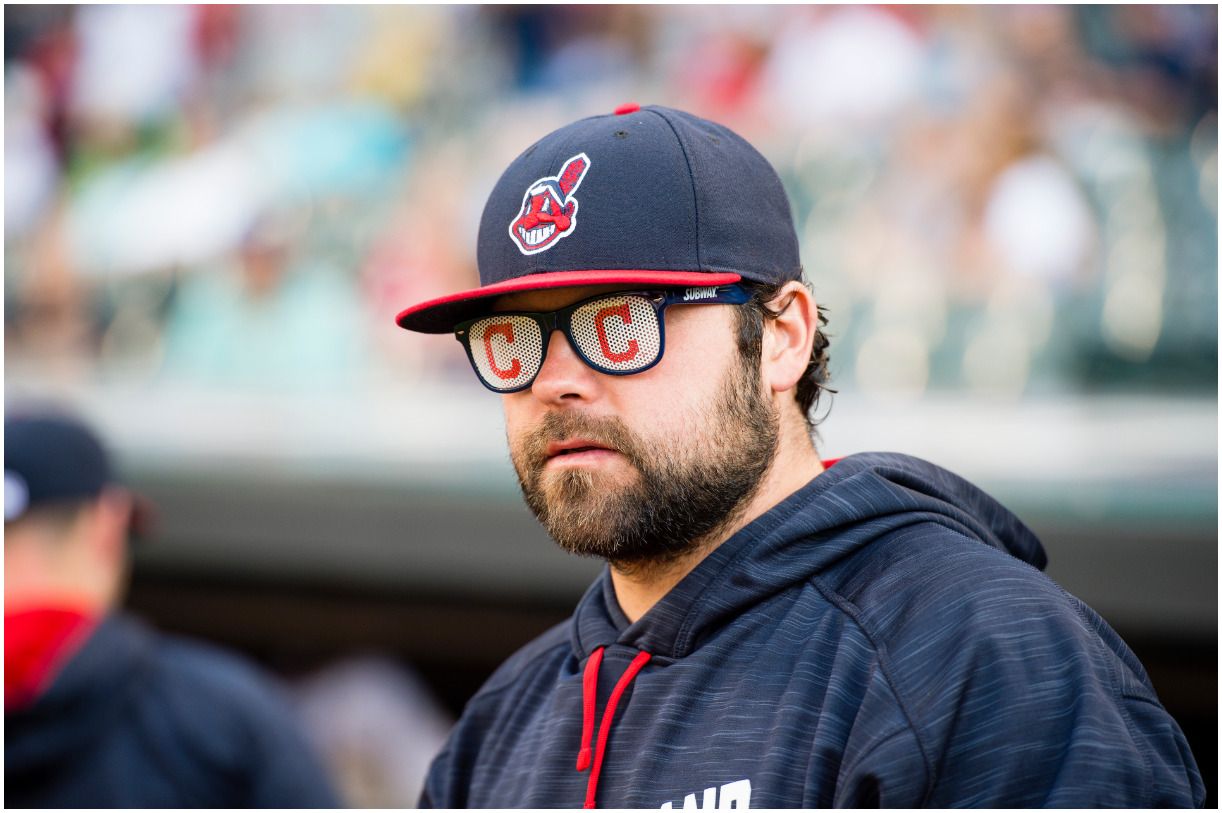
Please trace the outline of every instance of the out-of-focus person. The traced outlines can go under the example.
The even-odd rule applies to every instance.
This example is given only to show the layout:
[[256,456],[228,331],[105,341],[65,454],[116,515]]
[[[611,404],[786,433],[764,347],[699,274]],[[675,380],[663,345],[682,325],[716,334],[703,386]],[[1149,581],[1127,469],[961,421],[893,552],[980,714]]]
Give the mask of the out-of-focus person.
[[108,457],[98,438],[77,419],[51,411],[7,410],[4,429],[5,589],[5,800],[14,807],[334,807],[338,799],[286,703],[269,680],[240,658],[207,645],[163,635],[118,609],[126,582],[128,530],[141,515],[135,495],[117,483]]

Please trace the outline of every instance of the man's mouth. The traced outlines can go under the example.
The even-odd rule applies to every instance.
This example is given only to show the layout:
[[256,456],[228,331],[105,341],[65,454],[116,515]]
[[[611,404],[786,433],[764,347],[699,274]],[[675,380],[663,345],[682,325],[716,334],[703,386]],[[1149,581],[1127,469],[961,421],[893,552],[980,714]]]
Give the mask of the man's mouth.
[[528,230],[519,226],[517,230],[520,238],[524,245],[530,248],[537,247],[550,239],[556,230],[555,224],[547,224]]
[[575,463],[581,461],[593,462],[608,455],[619,454],[616,450],[598,442],[587,439],[574,439],[565,441],[549,443],[545,450],[546,462],[561,461],[568,463]]

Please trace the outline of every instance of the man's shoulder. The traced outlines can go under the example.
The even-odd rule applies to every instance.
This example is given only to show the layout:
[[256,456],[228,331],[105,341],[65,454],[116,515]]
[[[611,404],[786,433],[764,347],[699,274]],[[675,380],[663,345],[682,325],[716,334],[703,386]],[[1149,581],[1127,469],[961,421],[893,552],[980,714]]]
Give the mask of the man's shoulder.
[[[1028,806],[1071,806],[1084,803],[1143,806],[1151,799],[1176,799],[1178,804],[1199,797],[1199,785],[1181,735],[1160,704],[1138,659],[1098,614],[1035,567],[953,529],[921,523],[892,533],[869,554],[863,553],[821,582],[824,592],[867,634],[880,670],[880,698],[889,710],[898,709],[924,755],[935,781],[931,804],[989,805],[992,799],[1021,799]],[[989,757],[1000,750],[1024,754],[1022,780],[1008,785],[1000,767],[1014,764]],[[1166,794],[1150,793],[1151,775],[1168,784]],[[1167,764],[1151,774],[1150,754]]]
[[[935,597],[943,598],[943,603],[969,609],[966,605],[988,600],[1036,593],[1058,602],[1066,602],[1070,597],[1039,569],[1000,549],[946,525],[925,519],[891,531],[821,575],[821,580],[838,594],[864,611],[882,604],[917,601],[919,605],[936,604]],[[955,591],[958,599],[950,601],[946,591]]]
[[990,645],[991,641],[1012,636],[1030,642],[1040,639],[1071,640],[1081,647],[1095,648],[1099,632],[1097,616],[1040,570],[996,548],[937,523],[919,523],[891,534],[820,580],[838,604],[861,625],[877,646],[901,657],[907,647],[919,646],[924,652],[943,644],[949,649]]
[[1001,551],[949,528],[929,528],[922,525],[892,535],[875,550],[823,583],[828,596],[858,623],[886,663],[886,673],[900,694],[928,697],[935,684],[956,685],[970,675],[987,675],[999,685],[1009,680],[1058,689],[1047,675],[1060,674],[1060,684],[1096,682],[1104,692],[1156,701],[1146,673],[1132,652],[1098,614],[1038,569]]
[[196,690],[226,695],[240,701],[252,695],[279,694],[277,681],[244,656],[201,640],[156,632],[154,658],[159,671],[165,678],[190,686]]
[[287,695],[277,680],[244,656],[205,641],[157,630],[130,616],[121,615],[110,622],[120,636],[140,643],[133,648],[139,685],[133,687],[134,701],[139,708],[155,710],[164,720],[185,735],[203,730],[244,729],[278,723],[292,717]]
[[488,680],[469,700],[446,745],[432,764],[422,806],[467,807],[473,765],[490,752],[505,753],[504,749],[513,747],[496,744],[504,738],[512,739],[521,732],[521,724],[510,724],[508,720],[520,716],[524,708],[546,702],[555,688],[557,679],[570,659],[575,658],[570,640],[573,620],[570,618],[552,627],[523,646],[501,664]]

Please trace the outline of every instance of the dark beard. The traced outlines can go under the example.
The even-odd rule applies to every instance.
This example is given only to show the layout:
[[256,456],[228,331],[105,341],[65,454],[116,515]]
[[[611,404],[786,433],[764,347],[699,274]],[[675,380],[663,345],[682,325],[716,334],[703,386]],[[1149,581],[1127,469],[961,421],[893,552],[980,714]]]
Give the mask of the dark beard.
[[[747,361],[740,361],[716,400],[703,415],[692,437],[653,447],[638,438],[617,418],[595,418],[574,412],[551,412],[512,456],[526,503],[559,546],[574,554],[604,558],[621,569],[633,569],[644,564],[665,565],[698,548],[714,532],[731,524],[754,496],[777,450],[780,420],[760,390],[758,374]],[[579,435],[622,453],[638,476],[635,482],[615,490],[600,486],[599,475],[583,470],[567,470],[551,477],[548,486],[542,483],[547,443]]]

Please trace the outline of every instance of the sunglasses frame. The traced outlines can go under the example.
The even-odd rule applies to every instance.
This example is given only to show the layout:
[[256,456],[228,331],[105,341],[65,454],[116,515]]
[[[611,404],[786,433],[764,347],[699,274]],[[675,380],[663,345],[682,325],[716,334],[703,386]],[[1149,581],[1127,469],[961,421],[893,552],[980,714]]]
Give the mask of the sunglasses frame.
[[[616,291],[595,295],[553,311],[543,312],[517,311],[497,312],[461,322],[454,327],[455,338],[463,345],[476,377],[485,388],[498,394],[508,394],[522,391],[532,386],[545,361],[552,331],[560,330],[577,356],[589,367],[599,373],[620,376],[632,375],[644,372],[659,363],[665,353],[665,309],[673,305],[724,304],[740,305],[750,301],[751,294],[739,284],[730,285],[665,289]],[[638,369],[628,370],[603,369],[583,352],[573,338],[571,331],[571,318],[573,313],[590,303],[605,299],[630,296],[642,297],[653,307],[659,329],[659,347],[656,357],[648,364]],[[542,347],[538,368],[526,383],[509,389],[498,389],[488,384],[481,375],[473,354],[469,331],[471,325],[494,316],[526,317],[538,324],[542,332]]]

